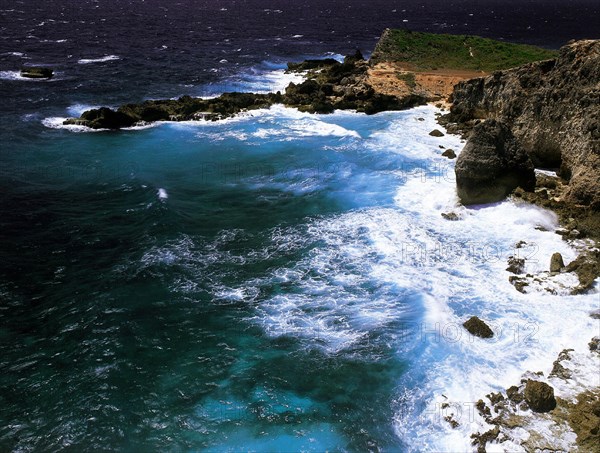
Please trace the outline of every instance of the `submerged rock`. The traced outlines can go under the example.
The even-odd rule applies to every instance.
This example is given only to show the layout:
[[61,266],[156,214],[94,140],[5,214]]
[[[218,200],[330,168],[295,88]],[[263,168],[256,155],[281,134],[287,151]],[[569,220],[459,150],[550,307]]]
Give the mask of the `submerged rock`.
[[476,316],[473,316],[462,325],[473,335],[482,338],[492,338],[494,334],[490,327],[483,321]]
[[46,79],[52,78],[54,74],[53,69],[47,67],[35,66],[30,67],[25,67],[21,69],[20,74],[23,77],[29,78]]
[[463,204],[481,204],[494,202],[502,200],[512,191],[519,186],[526,190],[532,190],[535,186],[535,176],[533,164],[528,156],[520,146],[507,126],[494,120],[488,120],[475,127],[466,145],[458,158],[455,169],[458,195]]
[[525,388],[524,394],[525,400],[531,409],[536,412],[548,412],[552,410],[556,407],[556,400],[554,396],[554,389],[546,383],[529,379],[528,378]]

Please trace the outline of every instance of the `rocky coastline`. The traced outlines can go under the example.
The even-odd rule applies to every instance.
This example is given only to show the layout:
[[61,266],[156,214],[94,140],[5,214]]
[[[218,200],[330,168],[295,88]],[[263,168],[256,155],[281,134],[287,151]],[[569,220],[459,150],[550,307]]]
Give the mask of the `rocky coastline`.
[[[508,261],[509,280],[517,291],[525,293],[535,286],[553,292],[547,282],[557,275],[574,272],[580,283],[570,291],[575,294],[597,291],[594,285],[600,274],[600,76],[600,41],[587,40],[570,43],[562,48],[557,57],[474,77],[472,72],[454,73],[447,81],[444,74],[434,74],[435,84],[427,86],[423,74],[412,70],[411,66],[387,61],[380,44],[373,61],[366,61],[359,52],[345,58],[343,63],[330,59],[290,63],[287,70],[305,75],[305,82],[290,85],[282,92],[265,94],[227,93],[209,100],[184,96],[176,100],[159,100],[124,105],[115,110],[103,108],[86,111],[80,117],[65,120],[63,124],[114,130],[158,121],[221,120],[246,111],[281,104],[311,113],[327,114],[339,109],[349,109],[368,114],[391,110],[401,110],[432,102],[448,101],[451,112],[438,118],[448,132],[461,134],[467,141],[456,162],[457,194],[464,205],[491,203],[510,197],[516,202],[531,203],[557,212],[562,226],[557,232],[582,252],[578,258],[566,264],[554,256],[547,273],[536,275],[523,274],[525,260],[513,257]],[[514,442],[529,451],[540,450],[567,451],[573,446],[568,435],[565,445],[553,445],[532,427],[534,419],[545,423],[553,435],[574,434],[580,451],[592,451],[600,442],[600,386],[590,383],[584,392],[577,390],[578,374],[582,369],[600,365],[600,339],[590,331],[590,351],[562,351],[547,377],[542,372],[525,372],[521,382],[503,392],[488,395],[476,404],[479,415],[489,430],[472,434],[474,449],[484,453],[489,443]],[[494,334],[483,321],[474,316],[464,327],[477,336],[488,338]],[[563,398],[554,395],[554,387],[561,387]],[[529,432],[526,441],[518,441],[523,432]],[[600,320],[600,310],[589,315]],[[448,100],[448,80],[453,88]],[[450,416],[451,427],[457,427]]]
[[79,118],[70,118],[64,121],[64,125],[75,125],[84,126],[94,129],[108,129],[113,130],[160,121],[221,120],[254,109],[267,108],[275,104],[282,104],[289,107],[294,107],[304,112],[326,114],[338,109],[348,109],[369,114],[393,110],[402,110],[426,103],[432,99],[426,95],[412,91],[402,96],[380,93],[371,86],[368,79],[369,64],[358,50],[354,55],[347,56],[342,63],[334,59],[314,60],[288,64],[288,72],[302,73],[305,77],[305,81],[299,84],[290,83],[284,92],[263,94],[236,92],[226,93],[214,98],[207,99],[184,96],[175,100],[151,100],[138,104],[126,104],[115,110],[105,107],[84,112]]
[[[556,232],[581,252],[574,261],[565,265],[559,253],[553,255],[548,272],[538,275],[523,274],[524,260],[512,257],[508,262],[509,280],[518,291],[525,293],[535,286],[554,291],[546,284],[553,276],[574,272],[580,283],[570,291],[575,294],[599,290],[593,286],[600,275],[600,90],[600,41],[585,40],[571,43],[561,48],[557,58],[533,63],[458,83],[452,93],[450,112],[439,119],[449,132],[460,133],[468,140],[456,164],[457,192],[462,203],[467,205],[499,201],[509,196],[516,202],[528,202],[556,212],[562,226]],[[569,451],[596,452],[600,442],[600,387],[597,377],[585,380],[584,371],[600,368],[599,332],[581,332],[590,337],[589,350],[562,350],[547,376],[541,371],[525,371],[521,381],[504,392],[492,393],[481,399],[476,406],[483,425],[490,428],[473,434],[473,447],[484,453],[490,442],[497,446],[516,445],[528,451]],[[589,315],[594,319],[600,319],[600,299],[598,309]],[[555,388],[560,389],[561,398],[554,395]]]

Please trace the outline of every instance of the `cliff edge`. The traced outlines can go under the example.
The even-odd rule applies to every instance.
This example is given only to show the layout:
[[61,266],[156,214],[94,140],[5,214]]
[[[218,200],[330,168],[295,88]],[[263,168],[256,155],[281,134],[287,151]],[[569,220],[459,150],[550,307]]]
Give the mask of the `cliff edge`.
[[487,76],[460,82],[455,86],[452,96],[451,112],[446,120],[457,123],[463,128],[485,119],[493,119],[508,126],[520,145],[527,152],[536,168],[558,168],[558,175],[568,183],[560,194],[560,201],[600,213],[600,40],[584,40],[571,43],[561,48],[557,58],[527,64],[513,69],[497,71]]

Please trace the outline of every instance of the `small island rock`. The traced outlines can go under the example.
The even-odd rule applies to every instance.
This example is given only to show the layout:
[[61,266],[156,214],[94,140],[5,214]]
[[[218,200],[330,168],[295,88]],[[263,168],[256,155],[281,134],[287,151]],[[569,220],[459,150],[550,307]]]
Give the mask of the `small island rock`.
[[467,321],[462,325],[473,335],[482,338],[492,338],[494,334],[490,327],[483,321],[476,316],[473,316]]

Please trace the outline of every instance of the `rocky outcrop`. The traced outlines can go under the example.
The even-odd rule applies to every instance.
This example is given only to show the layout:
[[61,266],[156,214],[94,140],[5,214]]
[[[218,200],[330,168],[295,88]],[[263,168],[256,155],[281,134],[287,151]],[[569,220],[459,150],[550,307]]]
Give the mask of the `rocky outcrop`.
[[54,73],[52,69],[47,67],[34,66],[30,67],[23,67],[20,72],[21,77],[40,79],[48,79],[53,77]]
[[572,43],[562,48],[557,58],[528,64],[513,69],[498,71],[486,77],[473,79],[458,83],[453,91],[451,112],[447,120],[465,125],[477,119],[494,119],[506,124],[537,167],[559,168],[559,175],[570,182],[563,196],[568,203],[587,206],[596,211],[600,210],[600,84],[600,40],[585,40]]
[[480,204],[500,201],[516,188],[520,186],[527,190],[532,190],[535,185],[535,178],[534,167],[529,157],[506,125],[495,120],[488,120],[475,127],[469,140],[457,160],[455,168],[458,196],[463,204]]
[[215,98],[209,99],[196,98],[185,96],[175,100],[152,100],[137,104],[127,104],[115,110],[104,108],[87,111],[78,118],[72,118],[65,120],[64,124],[81,125],[97,129],[120,129],[140,123],[148,123],[159,121],[220,120],[251,109],[266,108],[274,104],[283,104],[291,107],[295,107],[304,112],[326,114],[338,109],[351,109],[368,114],[372,114],[388,110],[400,110],[426,103],[428,98],[412,93],[405,96],[388,95],[376,92],[367,80],[368,65],[359,51],[345,58],[343,64],[333,59],[317,60],[307,60],[301,63],[288,63],[288,71],[301,72],[306,76],[306,80],[299,84],[290,83],[283,93],[258,94],[252,93],[225,93]]

